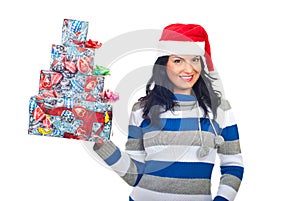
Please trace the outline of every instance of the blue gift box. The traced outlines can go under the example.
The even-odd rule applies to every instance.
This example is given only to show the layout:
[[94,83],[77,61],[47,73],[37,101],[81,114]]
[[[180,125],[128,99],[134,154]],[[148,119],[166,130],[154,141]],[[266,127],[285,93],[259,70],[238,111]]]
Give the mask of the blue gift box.
[[88,28],[88,22],[84,21],[69,19],[64,19],[63,23],[62,32],[62,44],[66,46],[81,46],[83,47],[85,43],[87,38]]

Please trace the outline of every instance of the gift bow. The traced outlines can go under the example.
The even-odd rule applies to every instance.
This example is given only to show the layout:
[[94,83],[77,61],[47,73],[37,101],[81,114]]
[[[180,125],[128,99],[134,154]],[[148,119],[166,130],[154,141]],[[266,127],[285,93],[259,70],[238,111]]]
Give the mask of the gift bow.
[[99,94],[102,99],[102,100],[112,102],[119,100],[119,95],[116,93],[115,93],[109,89],[107,89],[105,90]]
[[103,44],[97,41],[94,41],[90,39],[87,41],[86,40],[85,47],[90,48],[100,48],[102,45]]
[[109,68],[97,65],[95,65],[93,69],[93,75],[96,75],[101,76],[101,75],[105,76],[106,75],[110,75],[110,70]]

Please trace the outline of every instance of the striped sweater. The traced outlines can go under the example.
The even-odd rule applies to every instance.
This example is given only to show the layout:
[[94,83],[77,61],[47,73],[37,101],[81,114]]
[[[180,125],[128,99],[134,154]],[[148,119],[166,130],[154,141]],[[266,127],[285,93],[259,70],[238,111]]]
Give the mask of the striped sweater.
[[[209,119],[205,117],[202,109],[198,107],[196,99],[192,96],[175,94],[174,97],[178,104],[173,111],[169,111],[165,112],[160,115],[161,128],[150,125],[148,121],[142,118],[143,110],[140,105],[140,103],[136,103],[133,107],[128,128],[128,140],[126,144],[126,149],[123,153],[113,142],[109,141],[99,148],[95,150],[97,154],[133,188],[130,199],[136,201],[229,201],[234,200],[242,179],[244,171],[239,140],[238,128],[234,120],[231,108],[227,101],[223,100],[217,111],[218,117],[213,121],[214,127],[223,137],[225,141],[221,146],[216,147],[214,140],[215,136]],[[219,155],[220,161],[221,177],[218,190],[216,197],[212,198],[211,191],[211,178],[216,156]],[[209,154],[203,158],[199,158],[197,154],[202,141],[209,150]],[[199,124],[201,127],[199,132]]]

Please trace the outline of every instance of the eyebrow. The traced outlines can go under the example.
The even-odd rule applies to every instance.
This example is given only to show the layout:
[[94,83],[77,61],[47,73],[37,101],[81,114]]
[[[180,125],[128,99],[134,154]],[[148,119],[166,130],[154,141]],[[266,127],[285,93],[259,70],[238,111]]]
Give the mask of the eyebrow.
[[170,57],[175,58],[179,58],[184,60],[185,59],[181,57],[176,55],[170,55]]
[[[170,55],[170,57],[175,58],[173,57],[185,60],[187,58],[183,58],[179,56],[175,55]],[[194,55],[196,56],[192,57],[192,59],[195,58],[200,58],[200,56],[198,55]]]

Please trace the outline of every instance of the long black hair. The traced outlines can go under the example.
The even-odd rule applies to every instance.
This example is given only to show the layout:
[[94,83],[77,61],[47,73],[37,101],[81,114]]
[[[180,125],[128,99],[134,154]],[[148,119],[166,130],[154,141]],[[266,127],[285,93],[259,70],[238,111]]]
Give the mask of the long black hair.
[[[140,98],[139,101],[141,102],[143,109],[143,118],[148,119],[153,123],[159,126],[158,120],[161,113],[169,110],[173,111],[177,101],[174,100],[173,88],[173,84],[169,79],[167,75],[166,67],[169,57],[170,56],[162,56],[157,59],[153,67],[152,75],[147,83],[146,88],[146,96]],[[208,114],[209,108],[212,112],[215,119],[217,115],[217,108],[220,104],[221,100],[221,93],[213,89],[212,83],[216,78],[211,77],[203,68],[205,66],[201,56],[200,59],[202,70],[200,76],[192,88],[192,93],[196,98],[198,102],[199,106],[203,108],[205,117]],[[163,108],[163,111],[160,109]]]

